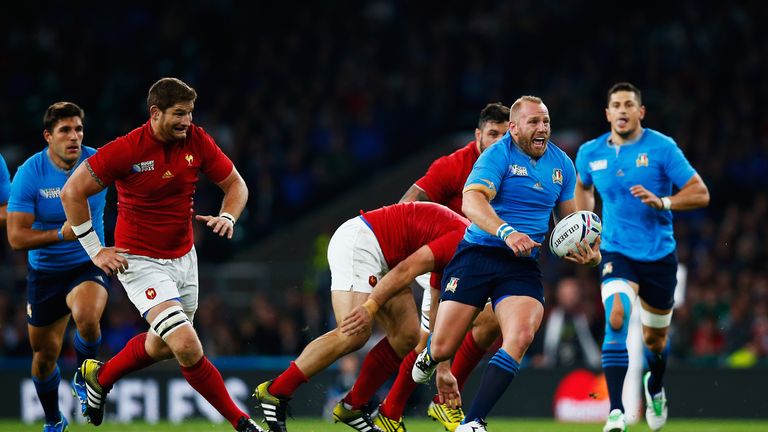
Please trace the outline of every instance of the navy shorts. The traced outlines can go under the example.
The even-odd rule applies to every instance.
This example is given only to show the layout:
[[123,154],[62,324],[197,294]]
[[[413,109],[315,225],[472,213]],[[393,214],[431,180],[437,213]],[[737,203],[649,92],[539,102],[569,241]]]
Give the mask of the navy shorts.
[[489,297],[494,307],[502,299],[508,296],[528,296],[534,298],[543,304],[544,300],[540,269],[535,259],[518,257],[509,249],[473,244],[462,240],[454,256],[443,272],[441,301],[449,300],[483,308]]
[[601,282],[603,283],[607,280],[619,278],[637,283],[639,287],[639,297],[652,307],[664,310],[672,309],[674,302],[674,293],[677,282],[677,275],[678,261],[674,252],[656,261],[638,261],[616,252],[603,252],[600,266]]
[[108,276],[90,261],[69,270],[55,272],[39,271],[28,267],[27,282],[27,320],[30,325],[40,327],[49,325],[71,312],[65,301],[67,294],[80,284],[86,281],[93,281],[108,289]]

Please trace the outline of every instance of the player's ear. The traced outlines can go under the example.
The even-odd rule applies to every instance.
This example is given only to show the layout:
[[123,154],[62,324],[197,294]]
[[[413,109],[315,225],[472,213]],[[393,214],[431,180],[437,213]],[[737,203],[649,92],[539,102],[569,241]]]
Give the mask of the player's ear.
[[642,120],[643,120],[646,112],[646,109],[644,105],[641,105],[639,111],[639,119]]
[[161,111],[157,105],[153,105],[149,107],[150,115],[150,116],[152,120],[158,120],[161,113]]

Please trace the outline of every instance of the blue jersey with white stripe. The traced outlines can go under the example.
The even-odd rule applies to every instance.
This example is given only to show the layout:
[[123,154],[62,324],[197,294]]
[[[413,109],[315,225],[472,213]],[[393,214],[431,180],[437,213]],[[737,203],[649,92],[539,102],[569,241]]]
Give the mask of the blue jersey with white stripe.
[[7,204],[10,194],[10,184],[11,184],[9,171],[6,164],[4,158],[0,154],[0,205]]
[[670,196],[673,185],[679,188],[686,184],[696,173],[673,139],[657,131],[646,128],[637,142],[616,146],[609,142],[610,132],[582,145],[577,154],[576,165],[582,183],[586,186],[594,185],[602,200],[603,226],[601,249],[607,252],[617,252],[638,261],[655,261],[673,252],[677,246],[673,235],[672,211],[653,209],[631,195],[630,188],[635,185],[641,185],[659,197]]
[[[35,214],[32,229],[39,230],[59,229],[67,219],[60,198],[60,192],[68,177],[82,161],[96,152],[93,148],[82,146],[82,155],[76,166],[67,172],[54,164],[50,159],[47,148],[26,160],[18,169],[13,179],[8,207],[8,212],[21,212]],[[28,251],[28,263],[33,269],[41,271],[59,271],[71,269],[91,260],[78,241],[62,241],[45,247]],[[106,189],[88,198],[93,226],[100,240],[104,245],[104,227],[103,218],[106,193]]]
[[[489,202],[499,217],[517,230],[528,235],[532,240],[542,243],[548,230],[550,216],[556,204],[573,199],[576,175],[572,160],[550,141],[544,154],[537,160],[522,151],[507,132],[496,144],[490,147],[481,154],[466,181],[465,188],[474,184],[481,185],[496,191],[496,196]],[[466,231],[465,240],[472,243],[503,248],[507,248],[505,243],[493,234],[486,232],[473,223]]]

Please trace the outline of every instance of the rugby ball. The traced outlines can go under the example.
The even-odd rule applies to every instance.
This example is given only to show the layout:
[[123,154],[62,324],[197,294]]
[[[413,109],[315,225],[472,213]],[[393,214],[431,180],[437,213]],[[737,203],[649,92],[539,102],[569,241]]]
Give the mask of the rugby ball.
[[557,223],[550,236],[549,247],[552,252],[559,257],[563,257],[573,250],[576,250],[576,244],[582,242],[585,238],[592,246],[602,230],[602,224],[600,219],[595,213],[588,211],[577,211],[567,216]]

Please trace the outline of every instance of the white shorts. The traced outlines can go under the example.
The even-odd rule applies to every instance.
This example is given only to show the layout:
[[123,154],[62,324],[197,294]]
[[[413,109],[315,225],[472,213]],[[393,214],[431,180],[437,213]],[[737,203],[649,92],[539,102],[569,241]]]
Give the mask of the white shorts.
[[173,299],[179,300],[186,315],[192,321],[198,305],[198,279],[197,258],[194,246],[188,253],[181,257],[173,259],[161,259],[129,254],[123,254],[128,261],[128,268],[125,273],[118,273],[118,277],[131,301],[137,308],[143,317],[153,307],[165,301]]
[[421,325],[423,330],[429,332],[431,297],[431,284],[430,286],[431,273],[426,273],[415,278],[415,283],[423,289],[423,295],[421,305]]
[[377,239],[368,225],[358,216],[342,224],[334,233],[330,240],[327,253],[331,276],[331,290],[371,293],[373,288],[389,270]]

